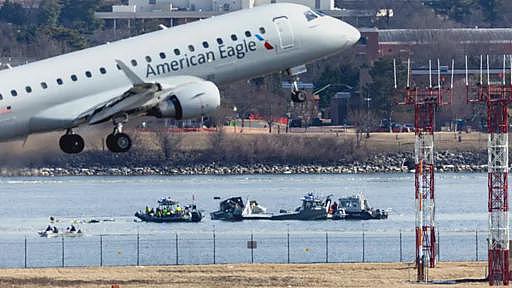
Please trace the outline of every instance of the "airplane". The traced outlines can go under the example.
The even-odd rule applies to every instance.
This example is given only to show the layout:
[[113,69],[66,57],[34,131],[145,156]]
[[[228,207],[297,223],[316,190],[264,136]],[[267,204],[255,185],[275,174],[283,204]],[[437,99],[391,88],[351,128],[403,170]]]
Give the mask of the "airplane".
[[233,81],[252,78],[278,71],[285,71],[292,81],[291,97],[294,102],[304,102],[306,93],[298,88],[298,75],[307,71],[305,64],[337,53],[352,46],[360,39],[360,32],[351,25],[305,6],[287,3],[277,3],[238,11],[170,28],[163,27],[157,31],[0,71],[0,141],[26,140],[30,134],[54,131],[66,131],[58,142],[62,151],[69,154],[81,153],[84,149],[84,139],[74,130],[82,125],[93,125],[109,121],[113,123],[113,132],[106,137],[106,145],[111,152],[120,153],[129,151],[133,144],[128,134],[123,133],[123,125],[131,118],[142,116],[152,116],[160,118],[187,119],[197,118],[216,110],[220,105],[220,92],[216,85]]

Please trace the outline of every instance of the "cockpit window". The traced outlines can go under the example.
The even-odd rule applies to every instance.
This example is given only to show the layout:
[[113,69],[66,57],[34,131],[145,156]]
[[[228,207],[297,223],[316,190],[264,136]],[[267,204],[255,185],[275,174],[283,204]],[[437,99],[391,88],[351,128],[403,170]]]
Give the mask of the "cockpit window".
[[327,16],[327,14],[319,10],[314,10],[315,13],[321,17],[326,16]]
[[304,14],[308,22],[309,22],[317,18],[318,18],[318,14],[317,16],[313,11],[309,10],[309,11],[304,12]]

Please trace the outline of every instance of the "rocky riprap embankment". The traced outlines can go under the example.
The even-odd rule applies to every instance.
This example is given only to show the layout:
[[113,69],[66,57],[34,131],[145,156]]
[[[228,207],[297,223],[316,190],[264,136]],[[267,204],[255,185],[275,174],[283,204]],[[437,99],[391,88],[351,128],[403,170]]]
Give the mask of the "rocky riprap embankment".
[[[355,161],[348,163],[290,165],[284,164],[240,164],[224,165],[219,163],[207,164],[191,164],[169,165],[165,164],[159,165],[148,165],[144,167],[128,166],[110,167],[106,163],[103,167],[95,166],[87,167],[87,163],[81,163],[81,167],[48,167],[26,168],[0,168],[0,176],[130,176],[153,175],[230,175],[253,174],[342,174],[365,173],[385,173],[408,172],[414,170],[414,159],[412,153],[395,153],[393,154],[377,154],[364,161]],[[436,168],[437,172],[486,172],[487,155],[483,153],[462,152],[456,153],[442,152],[435,155]]]

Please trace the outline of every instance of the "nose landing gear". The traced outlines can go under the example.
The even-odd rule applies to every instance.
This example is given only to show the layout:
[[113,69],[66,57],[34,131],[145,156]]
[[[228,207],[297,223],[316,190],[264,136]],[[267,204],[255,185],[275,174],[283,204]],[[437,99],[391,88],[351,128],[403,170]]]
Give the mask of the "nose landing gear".
[[60,149],[64,152],[68,154],[76,154],[81,153],[84,149],[85,145],[84,140],[80,135],[74,134],[72,130],[68,129],[65,135],[61,136],[59,143]]
[[[296,88],[292,88],[291,95],[291,100],[295,103],[302,103],[306,101],[306,92],[303,90]],[[294,80],[294,84],[293,82],[292,87],[296,87],[296,83]]]
[[126,134],[122,132],[123,127],[123,123],[127,123],[127,116],[121,119],[115,118],[113,120],[115,127],[113,133],[109,134],[106,139],[106,145],[109,150],[114,153],[125,153],[129,151],[132,145],[132,141],[130,137]]
[[301,65],[301,66],[294,67],[287,70],[287,74],[291,77],[292,84],[291,85],[291,100],[295,103],[302,103],[306,101],[306,92],[303,90],[299,89],[299,83],[300,77],[299,79],[298,75],[306,72],[307,70],[305,65]]

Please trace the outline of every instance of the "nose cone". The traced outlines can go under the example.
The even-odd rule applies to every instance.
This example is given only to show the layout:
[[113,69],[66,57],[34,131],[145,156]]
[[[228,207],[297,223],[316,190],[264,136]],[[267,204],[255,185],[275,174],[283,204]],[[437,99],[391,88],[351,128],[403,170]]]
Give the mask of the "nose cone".
[[346,49],[352,46],[358,42],[361,36],[359,30],[352,26],[340,20],[333,18],[332,17],[327,28],[326,26],[326,35],[331,43],[332,47],[337,51]]
[[349,43],[349,46],[351,46],[357,43],[361,37],[360,31],[356,28],[348,24],[344,23],[345,25],[345,33],[344,33],[346,38]]

